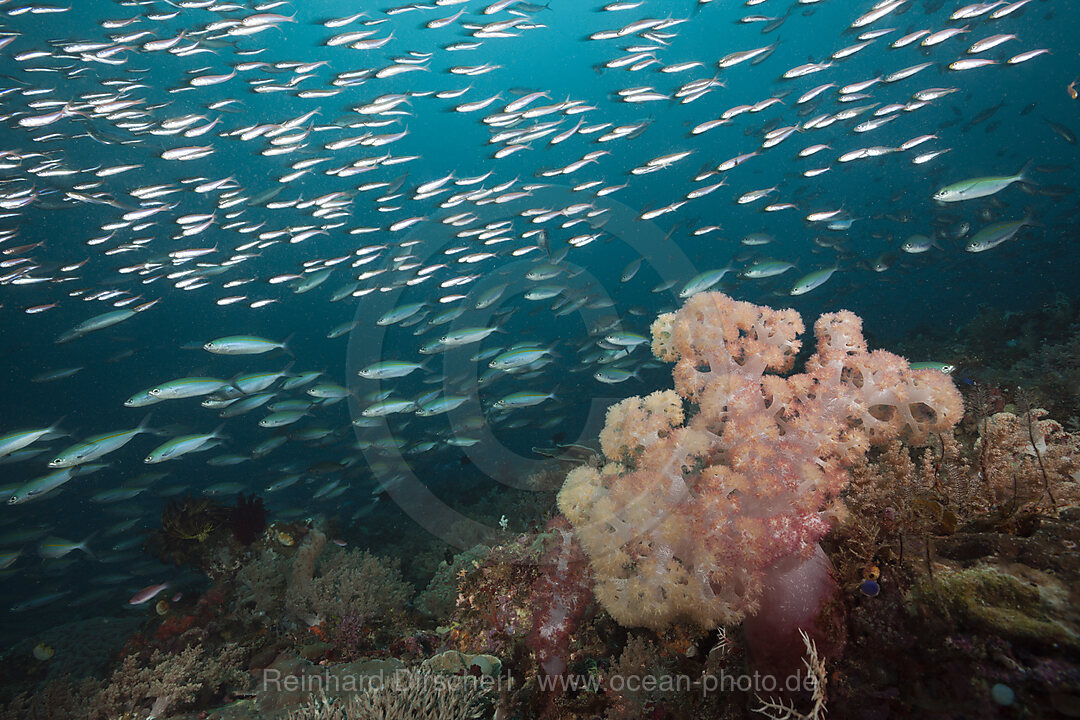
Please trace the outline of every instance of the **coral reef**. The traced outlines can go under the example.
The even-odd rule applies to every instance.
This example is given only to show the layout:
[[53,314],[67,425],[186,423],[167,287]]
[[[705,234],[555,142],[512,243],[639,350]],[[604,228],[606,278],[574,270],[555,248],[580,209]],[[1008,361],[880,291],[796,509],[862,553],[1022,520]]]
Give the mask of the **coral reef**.
[[451,676],[415,670],[396,673],[380,687],[373,688],[361,694],[355,701],[356,717],[366,720],[395,717],[409,718],[413,717],[440,720],[479,718],[490,704],[491,692],[489,687],[472,676]]
[[506,657],[512,655],[531,630],[534,610],[529,604],[531,589],[540,574],[539,561],[547,546],[547,537],[533,538],[525,535],[515,538],[514,542],[494,548],[476,567],[462,568],[457,577],[457,591],[454,610],[440,630],[444,631],[449,646],[468,653],[489,653]]
[[852,469],[853,480],[845,498],[848,511],[825,542],[847,594],[849,645],[836,671],[843,681],[830,685],[830,710],[860,708],[868,697],[878,698],[880,716],[909,716],[931,712],[946,716],[1013,717],[1013,710],[992,701],[992,685],[1004,684],[1030,717],[1052,716],[1080,706],[1080,680],[1076,586],[1080,579],[1080,532],[1077,528],[1080,483],[1074,478],[1077,438],[1035,407],[1000,413],[985,402],[972,402],[960,428],[934,436],[923,450],[909,448],[896,441],[868,455]]
[[294,651],[287,650],[276,654],[267,663],[252,670],[256,683],[248,711],[237,718],[257,717],[278,720],[287,716],[289,712],[306,710],[328,692],[343,701],[407,667],[404,663],[392,658],[382,659],[368,659],[338,664],[314,663],[298,656]]
[[[408,519],[388,509],[349,529],[333,518],[278,523],[238,536],[235,524],[259,526],[258,500],[246,496],[236,509],[189,498],[172,503],[150,545],[210,578],[208,590],[186,579],[149,605],[127,608],[123,619],[77,621],[39,633],[0,657],[0,720],[144,720],[148,717],[344,720],[357,717],[500,718],[562,720],[778,717],[916,717],[959,718],[1074,717],[1080,714],[1080,435],[1075,397],[1046,395],[1071,383],[1072,305],[978,322],[979,334],[921,347],[916,355],[968,364],[978,355],[994,362],[972,377],[954,372],[964,396],[964,416],[947,374],[910,369],[894,354],[867,351],[854,315],[828,314],[816,323],[817,347],[800,350],[798,316],[706,294],[655,323],[654,348],[663,359],[676,362],[674,387],[612,405],[596,451],[572,444],[539,451],[550,464],[515,497],[475,484],[460,506],[494,526],[505,513],[508,527],[456,556],[443,542],[409,530]],[[794,692],[762,685],[724,686],[721,679],[786,678],[759,651],[761,639],[781,637],[762,618],[790,617],[791,609],[808,633],[782,636],[800,678],[815,681]],[[566,477],[558,500],[567,517],[551,516],[548,478]],[[392,558],[342,548],[360,537]],[[404,577],[428,586],[414,604]],[[149,563],[132,576],[161,572]],[[1016,339],[1001,343],[1001,327]]]
[[335,549],[318,565],[318,573],[308,580],[291,584],[286,593],[286,603],[291,612],[312,626],[328,621],[337,622],[350,617],[353,622],[364,623],[380,618],[386,618],[406,605],[412,594],[412,588],[401,579],[400,572],[389,564],[364,551],[357,550],[347,551]]
[[[830,527],[828,511],[849,480],[848,468],[871,447],[902,437],[915,444],[954,425],[962,416],[962,400],[948,376],[936,371],[911,371],[903,358],[881,350],[869,352],[862,338],[860,320],[848,311],[823,315],[814,326],[818,345],[802,374],[781,377],[792,370],[803,326],[797,312],[756,306],[716,293],[699,293],[675,313],[661,316],[653,325],[653,352],[661,359],[674,362],[675,389],[620,402],[610,407],[600,445],[608,462],[599,471],[586,465],[571,471],[559,496],[559,509],[570,520],[591,561],[599,602],[620,624],[660,629],[687,619],[707,628],[739,621],[760,609],[763,593],[796,592],[820,579],[821,567],[800,585],[784,578],[818,557],[817,544]],[[687,421],[682,401],[697,410]]]
[[835,537],[834,559],[843,582],[857,582],[880,562],[901,561],[907,555],[933,553],[933,539],[983,531],[1029,535],[1041,518],[1054,516],[1062,508],[1080,506],[1080,483],[1076,478],[1080,462],[1080,436],[1065,431],[1058,422],[1045,418],[1045,410],[1035,408],[1020,416],[1005,412],[976,418],[970,424],[977,432],[966,447],[951,430],[937,434],[920,454],[896,440],[853,465],[851,487],[844,497],[847,509]]
[[218,649],[212,654],[205,653],[201,645],[195,645],[177,654],[167,655],[156,650],[149,658],[140,658],[135,655],[127,655],[94,701],[94,710],[88,717],[114,718],[123,715],[135,715],[149,706],[149,716],[162,718],[169,710],[193,702],[200,693],[219,693],[224,688],[245,689],[251,680],[240,668],[240,645],[230,644]]
[[265,625],[279,624],[308,631],[320,642],[306,645],[305,655],[316,657],[328,655],[338,660],[355,658],[361,652],[377,646],[376,635],[385,631],[402,631],[406,624],[405,609],[413,593],[413,587],[403,580],[397,566],[360,550],[345,551],[335,545],[326,551],[326,535],[317,529],[311,529],[289,559],[266,548],[236,574],[245,591],[242,602],[250,619]]
[[0,717],[4,720],[89,720],[87,702],[97,696],[101,691],[101,683],[93,678],[85,678],[77,683],[64,675],[37,688],[32,692],[24,692],[15,697],[0,710]]
[[597,607],[592,601],[591,577],[587,560],[564,519],[554,518],[545,533],[533,536],[521,535],[504,545],[495,546],[478,565],[459,576],[459,590],[455,610],[443,630],[448,646],[469,654],[488,653],[498,656],[523,688],[516,701],[536,714],[551,713],[564,699],[554,686],[544,685],[539,678],[580,671],[604,646],[592,624]]
[[415,603],[416,608],[426,615],[437,618],[446,617],[452,612],[456,604],[460,576],[469,572],[479,565],[490,551],[489,546],[477,545],[470,549],[453,556],[450,562],[443,561],[432,578],[426,589],[417,596]]
[[273,624],[277,622],[283,607],[283,598],[287,584],[289,559],[272,546],[265,546],[236,573],[238,610],[246,614],[250,622],[257,622],[261,624]]
[[500,659],[494,656],[485,654],[469,654],[454,650],[447,650],[425,660],[421,665],[422,669],[455,675],[468,674],[478,674],[494,677],[499,675],[503,664]]
[[175,652],[206,641],[212,636],[217,640],[227,633],[226,626],[229,621],[229,617],[226,592],[222,586],[216,586],[211,588],[197,598],[193,603],[189,600],[184,603],[165,607],[163,612],[158,612],[160,623],[145,643],[140,642],[143,636],[139,634],[133,635],[128,643],[129,647],[150,647]]
[[315,573],[316,563],[326,544],[327,539],[325,534],[318,528],[313,528],[308,533],[296,551],[285,595],[285,607],[292,616],[302,620],[309,626],[319,624],[316,618],[304,616],[307,593],[310,591],[311,583]]
[[[1080,511],[1074,508],[1059,510],[1060,517],[1041,516],[1023,535],[978,529],[978,522],[961,522],[955,533],[940,527],[917,538],[907,534],[901,556],[895,532],[890,533],[892,542],[879,544],[873,563],[879,592],[872,597],[863,593],[858,579],[848,584],[849,643],[844,658],[829,669],[836,674],[829,686],[831,713],[854,713],[866,707],[868,697],[874,699],[875,717],[913,717],[917,716],[1001,718],[1022,717],[1071,717],[1080,706],[1080,659],[1076,587],[1080,581]],[[1006,685],[1015,695],[1015,708],[994,702],[993,685]],[[837,535],[843,537],[850,525],[837,527]]]

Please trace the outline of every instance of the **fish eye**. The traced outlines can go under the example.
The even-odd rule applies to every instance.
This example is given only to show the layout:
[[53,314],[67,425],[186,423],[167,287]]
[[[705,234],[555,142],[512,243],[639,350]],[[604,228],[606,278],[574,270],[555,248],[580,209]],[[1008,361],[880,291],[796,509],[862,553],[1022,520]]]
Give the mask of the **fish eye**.
[[158,395],[161,393],[161,389],[155,388],[148,391],[148,394],[153,395]]

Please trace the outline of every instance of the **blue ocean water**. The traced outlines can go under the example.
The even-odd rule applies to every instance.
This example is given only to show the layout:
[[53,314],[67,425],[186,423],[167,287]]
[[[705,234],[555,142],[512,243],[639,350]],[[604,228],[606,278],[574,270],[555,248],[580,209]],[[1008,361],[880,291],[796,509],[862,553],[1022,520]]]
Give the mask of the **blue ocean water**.
[[[594,442],[612,400],[669,386],[671,373],[640,346],[614,364],[635,374],[620,384],[596,381],[603,335],[613,330],[645,334],[655,315],[678,307],[680,289],[700,272],[732,267],[715,288],[752,303],[795,308],[807,319],[844,307],[860,315],[874,347],[895,348],[920,331],[943,339],[931,360],[952,362],[949,338],[984,305],[1019,314],[1076,294],[1075,222],[1077,45],[1071,6],[1038,0],[1003,18],[948,19],[962,2],[910,2],[864,28],[850,28],[874,3],[837,1],[742,4],[647,1],[627,10],[602,11],[602,2],[515,3],[488,16],[479,3],[390,6],[322,1],[261,9],[250,3],[91,2],[60,5],[0,3],[0,37],[15,36],[2,50],[3,169],[1,320],[4,433],[59,424],[69,436],[41,442],[42,455],[1,466],[5,492],[43,476],[51,456],[81,438],[137,426],[147,409],[163,434],[210,433],[222,420],[196,398],[126,409],[126,398],[174,378],[207,376],[229,380],[250,371],[313,370],[351,392],[342,402],[313,405],[299,422],[277,431],[257,426],[265,408],[225,421],[223,446],[151,467],[142,459],[166,438],[143,435],[102,460],[108,465],[34,501],[5,507],[0,532],[3,552],[20,552],[0,585],[0,606],[66,592],[45,606],[9,615],[7,642],[30,636],[61,619],[123,611],[132,593],[155,582],[199,582],[149,558],[134,540],[157,525],[166,498],[230,482],[219,496],[230,503],[238,492],[262,494],[273,518],[336,517],[343,538],[388,549],[404,535],[431,533],[456,546],[498,521],[487,510],[531,490],[525,478],[541,459],[532,449]],[[412,401],[432,392],[464,400],[460,408],[432,417],[398,413],[357,428],[379,390]],[[987,197],[943,205],[931,198],[940,187],[971,178],[1013,175],[1030,163],[1028,179]],[[487,378],[489,354],[519,343],[552,349],[549,365]],[[203,343],[236,333],[288,341],[289,352],[233,357],[207,354]],[[60,333],[124,301],[156,304],[115,326],[57,345]],[[985,253],[965,252],[969,237],[988,224],[1026,218],[1032,223]],[[893,28],[853,55],[806,77],[783,79],[784,72],[858,43],[861,32]],[[546,93],[525,108],[568,101],[560,110],[499,125],[481,120],[536,90]],[[133,189],[168,185],[167,208],[149,220],[103,229],[146,203]],[[387,359],[426,362],[426,369],[404,378],[371,383],[356,370]],[[418,348],[455,329],[498,327],[487,339],[424,356]],[[88,542],[94,554],[42,560],[37,546],[45,535]],[[269,134],[243,141],[239,133],[261,124],[303,136],[288,154],[272,155]],[[375,51],[325,45],[334,34],[362,29],[392,40]],[[408,327],[377,324],[384,313],[408,303],[426,303],[427,319]],[[931,65],[909,79],[872,84],[860,99],[837,89],[922,63]],[[253,448],[275,434],[288,440],[268,455],[223,468],[205,462],[225,453],[251,457]],[[966,27],[941,45],[890,47],[903,34]],[[730,109],[773,98],[780,101],[697,135],[690,130]],[[752,281],[736,272],[769,257],[797,266],[779,277]],[[545,131],[509,157],[494,159],[505,129]],[[336,139],[401,132],[406,136],[387,145],[326,149]],[[554,395],[530,407],[500,413],[493,402],[522,391]],[[799,276],[836,266],[833,277],[804,296],[789,293]],[[188,139],[167,122],[191,113],[218,125]],[[344,209],[328,218],[296,204],[340,192]],[[271,283],[279,275],[311,276],[325,268],[330,277],[310,292],[294,293],[298,279]],[[208,230],[178,238],[181,216],[214,215]],[[162,153],[186,145],[212,149],[203,160],[167,161]],[[190,87],[192,77],[231,73],[241,63],[260,63],[217,85]],[[96,492],[146,486],[130,501],[94,503]],[[973,42],[1001,32],[1018,36],[984,53],[966,53]],[[474,39],[477,26],[515,18],[505,37]],[[394,94],[406,102],[383,113],[360,114],[355,109]],[[806,216],[836,209],[851,227],[834,231]],[[19,123],[65,105],[74,113],[39,128]],[[372,169],[346,177],[326,173],[365,158],[383,158]],[[674,93],[694,80],[719,83],[690,103]],[[776,45],[759,59],[718,68],[726,55]],[[892,121],[865,133],[855,128],[893,102]],[[860,114],[817,129],[804,127],[811,118],[857,109]],[[936,239],[925,253],[905,253],[900,244],[916,233]],[[95,104],[110,96],[136,101],[129,111],[95,112]],[[96,42],[125,50],[102,57],[63,45]],[[878,157],[840,163],[839,155],[864,147],[889,149]],[[374,72],[393,64],[420,63],[425,69],[379,79]],[[652,88],[665,97],[653,102],[625,102],[629,88]],[[653,25],[609,39],[589,38],[652,17]],[[499,191],[440,208],[451,195],[504,185]],[[42,371],[83,367],[67,380],[31,382]],[[951,71],[948,63],[972,57],[993,59],[989,67]],[[603,65],[635,53],[650,61],[640,70]],[[928,88],[956,89],[938,100],[913,104],[913,94]],[[632,173],[658,157],[691,153],[654,172]],[[273,480],[300,473],[305,479],[278,493],[265,493]],[[767,132],[797,126],[777,147],[762,148]],[[542,285],[558,285],[553,297],[529,301],[523,294]],[[575,172],[549,175],[592,152],[604,152]],[[491,307],[474,307],[482,292],[507,284]],[[307,174],[281,183],[296,162],[317,159]],[[249,200],[281,187],[272,200],[229,205],[229,191]],[[499,96],[483,110],[455,113],[454,106]],[[324,21],[362,11],[367,15],[333,30]],[[460,232],[490,225],[496,245]],[[465,312],[445,325],[427,321],[454,306]],[[228,177],[226,188],[197,194],[194,185]],[[277,382],[275,399],[312,399]],[[146,50],[144,42],[179,37],[172,50]],[[743,193],[776,187],[765,199],[739,205]],[[418,187],[449,176],[438,194],[424,198]],[[835,86],[802,105],[799,96],[825,82]],[[650,221],[640,215],[683,200],[687,203]],[[471,77],[449,70],[486,64],[496,68]],[[622,138],[598,142],[612,128],[639,125]],[[1009,58],[1041,47],[1051,52],[1011,65]],[[724,186],[691,201],[686,193],[723,180]],[[728,172],[715,167],[749,152],[758,153]],[[467,211],[477,218],[463,227],[441,221]],[[527,272],[554,265],[552,279],[531,281]],[[752,232],[773,237],[764,247],[741,243]],[[214,249],[193,260],[168,255],[193,248]],[[936,137],[908,151],[896,148],[921,134]],[[101,178],[98,169],[128,164],[138,168]],[[830,148],[805,159],[797,151],[818,142]],[[331,97],[300,97],[301,90],[341,90]],[[287,239],[315,227],[326,231],[294,244]],[[700,66],[665,74],[660,67],[699,61]],[[351,333],[329,340],[330,329],[353,322]],[[443,29],[425,24],[466,10]],[[912,159],[931,150],[947,151],[922,165]],[[641,269],[623,283],[624,268],[641,258]],[[556,145],[550,140],[580,123],[579,131]],[[455,42],[481,42],[475,49],[447,51]],[[131,527],[111,536],[103,531],[129,519]],[[103,22],[130,18],[133,24],[109,30]],[[391,225],[412,216],[419,222],[396,232]],[[599,197],[595,190],[626,183],[622,190]],[[527,195],[502,202],[494,198],[514,190]],[[258,13],[283,15],[243,25]],[[326,430],[313,440],[295,432]],[[249,36],[232,31],[270,26]]]

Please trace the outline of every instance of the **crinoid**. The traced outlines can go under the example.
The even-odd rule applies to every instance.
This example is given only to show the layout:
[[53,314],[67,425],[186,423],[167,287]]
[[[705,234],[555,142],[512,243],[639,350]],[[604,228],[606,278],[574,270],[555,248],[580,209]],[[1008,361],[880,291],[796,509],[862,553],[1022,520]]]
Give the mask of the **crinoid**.
[[177,565],[199,564],[207,541],[217,530],[229,522],[230,509],[209,499],[188,496],[180,500],[169,500],[162,512],[160,529],[151,532],[144,545],[147,550],[164,562],[171,562]]

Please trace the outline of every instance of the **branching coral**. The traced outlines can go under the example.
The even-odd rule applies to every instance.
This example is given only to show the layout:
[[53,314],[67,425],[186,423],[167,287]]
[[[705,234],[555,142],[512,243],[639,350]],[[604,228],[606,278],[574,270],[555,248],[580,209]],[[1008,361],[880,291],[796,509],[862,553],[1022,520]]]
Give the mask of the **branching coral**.
[[347,699],[318,698],[309,705],[291,713],[288,720],[384,720],[411,718],[422,720],[467,720],[484,716],[491,709],[494,693],[491,686],[472,676],[451,676],[420,670],[407,670],[403,669],[364,687],[361,692]]
[[417,670],[397,672],[381,686],[367,691],[359,695],[356,701],[356,717],[366,720],[377,720],[383,718],[429,718],[433,720],[480,718],[490,706],[493,694],[491,685],[481,682],[479,678],[472,676],[452,676]]
[[[936,371],[912,371],[904,359],[882,350],[870,352],[862,336],[860,319],[846,310],[821,316],[815,325],[817,346],[803,373],[784,377],[793,367],[804,325],[796,311],[760,307],[716,293],[700,293],[676,313],[661,316],[653,325],[653,353],[675,363],[674,390],[628,399],[610,407],[601,440],[608,463],[598,470],[584,465],[569,473],[558,502],[589,556],[596,579],[596,597],[620,624],[660,629],[687,619],[707,628],[738,621],[759,609],[766,589],[772,597],[800,591],[792,582],[821,593],[820,573],[829,571],[816,545],[830,527],[828,509],[848,480],[848,466],[871,446],[902,437],[914,445],[955,424],[962,414],[962,400],[948,376]],[[684,419],[680,398],[698,410]],[[809,567],[809,576],[799,579],[798,570]]]
[[263,621],[277,622],[284,601],[288,564],[287,559],[269,547],[264,547],[256,557],[250,559],[236,574],[238,600],[237,604],[246,613]]
[[372,639],[376,631],[400,628],[405,616],[403,611],[412,595],[412,586],[403,580],[397,566],[360,550],[345,551],[332,544],[328,549],[327,536],[316,527],[307,530],[303,540],[295,549],[263,547],[258,555],[253,555],[236,576],[242,589],[238,593],[237,607],[241,617],[274,628],[280,621],[289,627],[312,630],[318,638],[332,644],[338,659],[351,657]]
[[165,654],[156,650],[148,660],[142,660],[136,655],[128,655],[99,694],[91,700],[89,718],[145,717],[148,708],[150,717],[162,717],[170,710],[193,701],[200,692],[217,692],[226,687],[246,688],[250,678],[240,669],[242,648],[230,643],[209,656],[198,644],[176,654]]
[[311,583],[314,576],[317,560],[327,541],[326,535],[317,528],[313,528],[308,533],[296,552],[285,596],[285,606],[291,615],[302,620],[308,625],[318,624],[319,620],[309,615],[307,611],[308,597],[311,591]]
[[[317,574],[303,582],[292,582],[287,592],[287,604],[291,611],[310,625],[330,621],[335,625],[348,617],[350,623],[386,622],[407,604],[412,594],[412,587],[402,579],[398,569],[365,551],[335,551],[322,561]],[[301,556],[298,552],[293,578],[301,575]]]
[[951,431],[938,434],[920,454],[895,439],[880,450],[854,464],[851,469],[851,483],[845,496],[846,511],[834,534],[839,546],[833,557],[841,580],[847,586],[861,582],[880,562],[896,562],[912,556],[925,556],[924,540],[931,535],[955,532],[960,524],[990,511],[991,502],[963,455]]
[[85,678],[77,684],[65,675],[37,687],[33,692],[26,692],[17,696],[0,709],[0,720],[86,720],[88,716],[87,699],[96,697],[101,691],[100,682],[94,678]]

